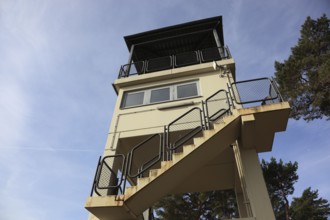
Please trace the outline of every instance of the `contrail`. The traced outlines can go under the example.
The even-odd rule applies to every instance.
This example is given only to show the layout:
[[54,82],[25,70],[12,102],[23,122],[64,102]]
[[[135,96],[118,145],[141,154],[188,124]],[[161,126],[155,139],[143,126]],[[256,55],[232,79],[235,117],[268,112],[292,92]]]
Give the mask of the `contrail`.
[[44,147],[9,147],[5,146],[7,147],[0,147],[0,150],[26,150],[43,151],[54,151],[52,152],[59,151],[63,151],[80,152],[98,152],[100,151],[84,148],[62,148],[46,147],[42,148]]

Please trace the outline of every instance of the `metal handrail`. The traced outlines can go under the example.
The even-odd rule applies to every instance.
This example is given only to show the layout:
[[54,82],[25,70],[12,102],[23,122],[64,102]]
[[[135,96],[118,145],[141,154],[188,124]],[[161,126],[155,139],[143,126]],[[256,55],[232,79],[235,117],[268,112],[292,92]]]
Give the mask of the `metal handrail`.
[[98,175],[101,163],[101,157],[102,159],[101,155],[98,160],[97,167],[97,169],[96,169],[93,181],[92,190],[91,188],[90,196],[92,196],[94,191],[100,196],[100,194],[95,190],[96,184],[97,183],[96,179]]
[[[146,73],[158,71],[169,69],[173,68],[173,57],[171,56],[165,56],[163,57],[159,57],[151,59],[147,61],[146,62],[145,68],[144,70]],[[163,60],[167,58],[169,58],[170,64],[171,65],[165,66],[159,66],[159,67],[155,69],[151,69],[150,71],[149,67],[150,69],[150,62],[153,61],[153,62],[156,61]]]
[[[200,59],[199,52],[197,51],[188,51],[190,52],[181,53],[174,56],[174,67],[180,67],[196,64],[200,63]],[[182,56],[191,55],[193,54],[195,55],[195,59],[197,60],[193,61],[192,61],[181,63],[178,62],[178,57]]]
[[[222,90],[219,90],[205,100],[205,104],[206,108],[205,109],[206,113],[206,117],[208,121],[215,121],[217,120],[230,111],[230,103],[228,95],[228,92],[226,90],[220,89]],[[227,108],[220,108],[214,113],[210,116],[209,113],[209,107],[208,103],[212,100],[212,98],[221,93],[224,93],[226,97]],[[223,112],[220,114],[218,113]]]
[[[145,61],[139,61],[135,62],[128,64],[123,65],[120,67],[119,78],[128,77],[133,75],[137,75],[144,74],[145,72]],[[141,71],[137,71],[133,73],[129,73],[131,72],[132,65],[133,66],[137,65],[135,66],[140,65],[141,65]]]
[[122,78],[126,76],[123,66],[124,65],[120,66],[119,75],[118,73],[118,78]]
[[232,57],[231,54],[231,53],[228,46],[225,46],[225,50],[227,54],[227,58],[230,59]]
[[[167,130],[166,128],[167,136],[166,134],[167,142],[166,140],[167,148],[167,149],[172,150],[176,150],[176,149],[184,144],[197,134],[204,129],[204,127],[202,115],[202,110],[198,107],[194,107],[167,125]],[[181,119],[188,115],[195,110],[198,110],[200,119],[199,117],[200,126],[197,126],[177,140],[173,143],[170,143],[170,139],[171,127],[173,125]]]
[[159,159],[159,155],[157,155],[150,160],[141,165],[140,171],[140,175],[139,176],[143,177],[143,173],[147,170],[149,169],[160,161],[162,159]]
[[188,141],[192,138],[196,136],[199,132],[203,130],[203,127],[201,126],[199,126],[195,128],[188,133],[181,137],[180,139],[173,143],[174,144],[167,147],[171,150],[175,150],[186,143]]
[[[109,189],[107,190],[114,189],[120,189],[121,192],[125,191],[119,188],[126,177],[125,172],[125,165],[126,161],[125,155],[121,154],[115,154],[117,155],[112,155],[104,157],[103,158],[101,162],[99,162],[97,170],[95,177],[95,181],[94,188],[95,192],[100,196],[102,195],[98,192],[98,189]],[[101,186],[99,185],[102,174],[103,166],[107,166],[106,167],[112,175],[115,175],[112,178],[114,178],[119,181],[115,185]],[[121,174],[118,179],[117,175],[119,173],[117,173],[104,161],[108,158],[122,158]],[[107,181],[111,181],[111,174],[110,176],[109,174],[109,179],[105,180]]]
[[[180,55],[185,54],[183,53],[181,54],[175,54],[170,56],[158,57],[148,60],[143,61],[139,61],[129,64],[121,65],[119,73],[118,78],[122,78],[131,76],[136,75],[144,74],[152,72],[157,71],[174,68],[178,68],[184,66],[196,64],[203,62],[208,62],[221,59],[227,59],[231,58],[231,55],[228,46],[223,46],[225,47],[217,47],[201,49],[202,50],[190,51],[184,53],[187,53],[195,53],[198,62],[188,62],[184,64],[180,65],[177,65],[176,58],[177,55]],[[148,68],[148,64],[150,60],[161,59],[166,57],[168,57],[171,59],[170,64],[169,66],[158,69],[153,70],[149,70]],[[209,59],[207,60],[203,58],[203,51],[207,50],[211,50],[209,49],[216,49],[221,50],[224,52],[222,53],[219,51],[218,57],[214,57],[213,59]],[[137,63],[141,63],[139,62],[143,63],[141,69],[142,70],[137,73],[135,73],[131,74],[130,72],[131,66],[136,64]],[[127,67],[126,71],[125,67]]]
[[[259,102],[263,102],[267,101],[274,100],[278,99],[278,92],[272,87],[274,87],[269,78],[263,77],[265,78],[260,78],[248,80],[245,80],[231,83],[231,87],[235,86],[237,93],[233,92],[234,97],[234,101],[238,104],[247,104]],[[269,83],[270,88],[274,89],[276,95],[274,98],[268,91],[268,94],[263,96],[263,98],[255,99],[246,101],[242,101],[241,98],[237,97],[236,98],[236,93],[238,94],[240,93],[238,90],[236,85],[239,84],[253,82],[260,81],[263,80],[267,80]]]
[[284,100],[280,92],[276,82],[275,81],[273,77],[270,79],[272,85],[273,85],[274,88],[279,98],[279,101],[281,102],[285,101]]
[[[134,178],[140,175],[160,161],[162,157],[162,138],[161,134],[154,134],[134,147],[133,148],[128,154],[128,166],[127,175],[132,178]],[[159,150],[158,155],[157,155],[143,164],[142,164],[140,169],[139,170],[136,174],[133,174],[131,173],[132,169],[132,164],[134,157],[134,152],[138,149],[142,147],[147,143],[152,140],[158,136],[159,138]]]
[[[217,60],[227,58],[227,56],[226,55],[222,56],[222,53],[220,53],[225,51],[225,48],[223,47],[212,47],[210,48],[206,48],[199,51],[201,58],[201,62],[206,63],[204,62],[209,62]],[[206,52],[204,51],[209,51],[212,50],[217,51],[217,57],[215,56],[212,57],[207,59],[205,55]],[[224,50],[222,51],[219,50]]]
[[[162,160],[171,160],[173,152],[193,138],[200,132],[205,129],[211,129],[210,123],[231,112],[231,108],[235,108],[234,101],[238,104],[243,104],[256,102],[271,101],[277,99],[281,102],[283,100],[276,85],[273,81],[268,78],[257,78],[259,79],[246,80],[227,84],[228,91],[222,89],[217,91],[202,102],[202,109],[198,107],[194,107],[180,116],[164,127],[164,131],[163,134],[155,134],[149,137],[137,145],[133,147],[131,151],[127,154],[127,157],[121,154],[104,157],[102,161],[100,156],[95,174],[91,194],[92,197],[93,189],[97,195],[102,196],[97,190],[100,189],[108,189],[117,188],[124,194],[128,177],[133,178],[142,177],[144,172],[148,170]],[[235,84],[248,83],[262,80],[266,80],[269,82],[268,96],[271,98],[242,101],[235,96],[239,93]],[[156,137],[159,137],[159,145],[158,154],[142,164],[138,169],[138,173],[132,174],[132,166],[134,159],[134,155],[137,150],[140,149]],[[117,177],[117,173],[104,160],[109,157],[121,157],[123,161],[122,160],[121,172],[120,181],[115,185],[103,187],[98,185],[101,177],[102,166],[106,166],[107,170],[112,174],[108,174],[108,181],[110,182],[111,175],[115,175],[112,177]],[[221,106],[210,115],[209,108],[210,101],[225,100],[228,105],[225,108]],[[198,111],[198,119],[193,118],[193,121],[188,121],[184,123],[176,123],[194,111]],[[187,128],[174,130],[170,129],[175,125],[179,126],[184,124],[188,124],[191,123],[199,123],[195,128],[194,126]],[[176,131],[181,132],[186,131],[190,130],[179,137],[179,138],[172,142],[171,137],[171,133]],[[220,93],[224,93],[226,97],[220,97],[222,98],[211,100]],[[263,84],[263,92],[265,88]],[[235,88],[237,92],[233,92]]]

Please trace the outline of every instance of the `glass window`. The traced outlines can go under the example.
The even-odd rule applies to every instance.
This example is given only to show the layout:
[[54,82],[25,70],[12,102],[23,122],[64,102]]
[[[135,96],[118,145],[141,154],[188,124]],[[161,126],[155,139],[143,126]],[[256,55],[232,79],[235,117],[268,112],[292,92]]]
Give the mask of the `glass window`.
[[170,101],[192,97],[199,96],[198,81],[193,82],[183,83],[164,86],[157,88],[147,88],[139,91],[131,92],[125,92],[123,97],[122,108],[130,107],[135,106],[141,106],[156,103]]
[[130,93],[126,93],[124,99],[123,106],[126,107],[139,105],[143,105],[144,97],[144,92],[142,91],[143,92]]
[[150,103],[166,101],[170,100],[170,87],[166,88],[164,88],[151,90],[150,101]]
[[198,94],[197,83],[193,82],[195,83],[191,83],[182,85],[178,85],[177,88],[177,97],[178,99],[188,97],[197,96]]

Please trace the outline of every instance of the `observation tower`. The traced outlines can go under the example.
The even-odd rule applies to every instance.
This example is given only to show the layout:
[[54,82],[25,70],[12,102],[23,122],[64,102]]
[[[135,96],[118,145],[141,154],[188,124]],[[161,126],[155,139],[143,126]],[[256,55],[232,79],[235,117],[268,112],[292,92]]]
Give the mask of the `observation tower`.
[[138,219],[153,220],[153,213],[150,207],[167,194],[231,189],[235,191],[240,220],[270,220],[275,219],[259,162],[258,153],[271,151],[275,134],[286,129],[290,108],[288,103],[284,101],[272,79],[262,78],[236,81],[235,62],[228,48],[224,43],[222,17],[219,16],[149,31],[124,37],[129,53],[128,62],[120,67],[118,78],[113,84],[117,99],[104,152],[98,162],[90,196],[87,199],[85,206],[90,213],[89,220],[121,220]]

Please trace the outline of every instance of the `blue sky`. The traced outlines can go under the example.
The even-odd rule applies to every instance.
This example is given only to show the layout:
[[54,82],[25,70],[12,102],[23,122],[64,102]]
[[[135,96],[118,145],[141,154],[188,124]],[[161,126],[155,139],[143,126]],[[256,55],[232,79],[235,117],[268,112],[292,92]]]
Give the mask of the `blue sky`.
[[[83,207],[86,198],[89,194],[97,160],[104,147],[116,97],[111,85],[117,76],[119,67],[127,61],[128,53],[123,36],[166,26],[219,15],[223,16],[225,43],[229,46],[236,63],[236,75],[239,80],[274,75],[274,60],[284,61],[290,53],[290,48],[296,44],[301,25],[308,15],[314,18],[320,17],[325,12],[329,18],[330,2],[326,0],[311,1],[307,0],[274,1],[252,0],[185,0],[150,1],[80,0],[0,0],[0,7],[0,198],[0,220],[30,220],[87,219],[87,212]],[[287,161],[299,161],[299,178],[294,196],[299,196],[304,189],[310,186],[314,189],[318,189],[321,196],[330,200],[329,174],[330,162],[330,122],[325,120],[317,120],[309,123],[289,120],[287,132],[277,134],[272,152],[260,156],[267,159],[273,156]]]

